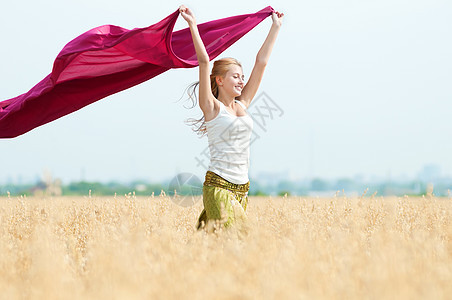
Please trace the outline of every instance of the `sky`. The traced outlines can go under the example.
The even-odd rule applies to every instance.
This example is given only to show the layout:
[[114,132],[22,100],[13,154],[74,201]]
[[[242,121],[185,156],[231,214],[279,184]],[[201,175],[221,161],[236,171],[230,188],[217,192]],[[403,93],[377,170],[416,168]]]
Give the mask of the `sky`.
[[[426,165],[433,164],[439,166],[443,175],[452,176],[452,124],[450,120],[452,109],[452,2],[447,0],[307,1],[282,0],[273,2],[231,0],[219,10],[217,2],[193,1],[183,3],[194,10],[198,23],[230,16],[255,12],[269,5],[286,14],[255,102],[255,109],[266,102],[278,108],[273,116],[266,118],[265,126],[255,126],[254,139],[251,146],[250,178],[269,174],[290,179],[331,178],[362,176],[415,176]],[[199,107],[187,109],[188,102],[182,98],[185,88],[197,79],[197,68],[171,70],[135,87],[103,99],[78,111],[12,139],[0,139],[0,183],[36,180],[46,171],[66,182],[81,180],[100,181],[128,181],[138,179],[153,181],[167,180],[184,171],[203,178],[206,168],[200,163],[207,148],[207,137],[199,138],[183,121],[202,116]],[[2,46],[0,50],[0,100],[5,100],[26,92],[50,72],[54,59],[67,42],[89,29],[106,24],[113,24],[130,29],[154,24],[176,10],[181,3],[173,1],[156,2],[139,0],[121,1],[66,0],[18,1],[1,2]],[[250,74],[257,53],[272,24],[268,18],[218,57],[234,57],[243,63],[245,76]],[[181,16],[175,30],[186,27]]]

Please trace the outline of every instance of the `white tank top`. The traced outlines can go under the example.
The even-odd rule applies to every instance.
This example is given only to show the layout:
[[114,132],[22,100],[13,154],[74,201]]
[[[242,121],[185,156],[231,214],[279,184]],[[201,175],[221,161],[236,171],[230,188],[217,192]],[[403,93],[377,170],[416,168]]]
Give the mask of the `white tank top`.
[[[205,122],[208,138],[210,153],[210,164],[208,169],[227,180],[233,183],[240,184],[244,184],[248,182],[249,157],[250,151],[249,152],[250,141],[253,125],[253,119],[247,114],[239,117],[234,115],[228,111],[223,103],[220,101],[220,110],[217,116],[212,120]],[[238,100],[234,100],[241,105],[246,112],[246,106]]]

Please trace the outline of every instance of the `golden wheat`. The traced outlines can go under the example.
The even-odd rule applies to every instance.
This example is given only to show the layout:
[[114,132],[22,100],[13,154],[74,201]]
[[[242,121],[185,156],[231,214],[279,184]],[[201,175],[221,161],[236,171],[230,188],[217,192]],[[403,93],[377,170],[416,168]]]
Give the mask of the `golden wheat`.
[[329,198],[273,197],[251,197],[248,209],[247,231],[219,230],[212,234],[195,231],[194,226],[202,205],[202,200],[188,208],[177,206],[166,196],[144,198],[127,195],[123,197],[0,198],[0,297],[4,299],[152,299],[206,298],[221,299],[410,299],[446,299],[452,296],[452,200],[446,198],[370,197],[350,198],[337,196]]

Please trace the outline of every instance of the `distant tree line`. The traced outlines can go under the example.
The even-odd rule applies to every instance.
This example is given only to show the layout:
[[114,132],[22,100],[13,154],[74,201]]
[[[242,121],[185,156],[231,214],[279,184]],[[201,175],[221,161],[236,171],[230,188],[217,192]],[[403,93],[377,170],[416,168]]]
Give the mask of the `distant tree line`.
[[451,196],[452,184],[452,179],[443,179],[433,182],[426,182],[419,180],[403,181],[393,181],[367,182],[359,181],[347,178],[343,178],[335,180],[327,180],[319,178],[302,181],[281,181],[270,184],[259,184],[259,182],[251,181],[250,194],[255,195],[298,195],[302,196],[317,195],[333,195],[337,192],[344,193],[350,195],[360,195],[364,194],[369,195],[377,194],[381,196],[393,195],[398,196],[408,195],[411,196],[421,196],[431,193],[437,196]]
[[[319,178],[311,180],[299,181],[289,181],[285,180],[272,183],[263,184],[256,180],[251,179],[249,195],[260,196],[265,196],[269,195],[280,196],[286,195],[311,196],[316,195],[331,196],[338,192],[344,193],[347,195],[353,195],[366,193],[368,195],[377,194],[381,196],[392,195],[400,196],[405,195],[419,196],[431,193],[438,196],[450,196],[450,190],[452,190],[452,180],[443,180],[433,183],[428,183],[417,180],[403,182],[389,181],[385,181],[374,183],[367,183],[345,178],[336,180],[326,180]],[[67,196],[72,195],[88,195],[97,196],[120,195],[132,193],[138,196],[160,195],[162,192],[167,195],[172,195],[175,191],[170,191],[167,183],[151,183],[144,181],[136,181],[128,183],[112,182],[105,183],[97,182],[79,181],[66,184],[62,184],[56,190],[54,184],[39,182],[35,184],[21,184],[23,185],[12,184],[0,185],[0,196],[37,195]],[[202,194],[202,186],[195,189],[184,186],[179,190],[183,193],[192,193],[196,195]],[[58,191],[58,194],[54,194],[54,190]]]

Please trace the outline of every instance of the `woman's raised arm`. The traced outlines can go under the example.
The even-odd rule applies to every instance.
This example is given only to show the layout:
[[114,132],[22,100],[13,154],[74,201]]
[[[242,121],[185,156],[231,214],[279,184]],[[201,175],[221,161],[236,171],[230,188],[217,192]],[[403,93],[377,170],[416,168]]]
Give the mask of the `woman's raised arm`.
[[255,65],[254,66],[249,79],[242,91],[242,95],[237,98],[242,102],[248,107],[257,92],[257,91],[262,80],[265,68],[269,60],[270,55],[274,45],[280,28],[282,24],[282,20],[284,15],[285,14],[277,12],[272,12],[272,20],[273,22],[270,30],[267,36],[256,57]]
[[214,97],[211,90],[210,75],[209,57],[199,33],[195,17],[192,11],[188,8],[183,5],[178,8],[182,16],[187,22],[189,26],[197,57],[199,66],[199,104],[202,111],[206,119],[210,119],[213,117],[214,109]]

